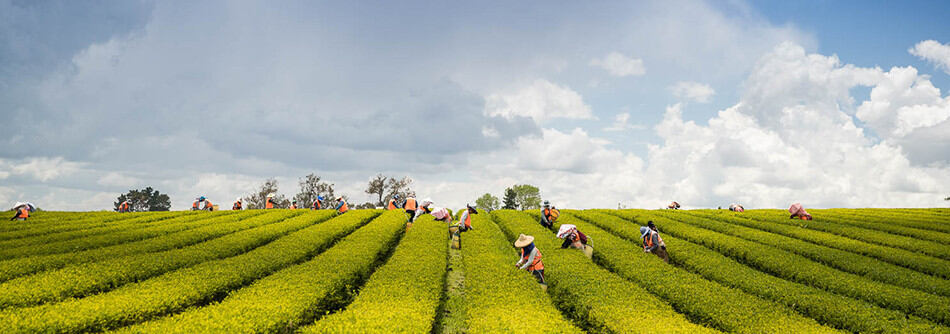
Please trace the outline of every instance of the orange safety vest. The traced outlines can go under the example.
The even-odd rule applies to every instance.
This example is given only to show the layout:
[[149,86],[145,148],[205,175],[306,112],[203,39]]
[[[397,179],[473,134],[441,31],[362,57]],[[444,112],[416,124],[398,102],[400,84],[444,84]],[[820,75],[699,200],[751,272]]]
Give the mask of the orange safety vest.
[[232,210],[241,210],[242,208],[242,203],[240,202],[235,202],[233,205]]
[[[540,249],[535,248],[538,250],[537,256],[535,259],[527,268],[530,271],[539,270],[543,270],[544,268],[542,261],[542,255]],[[530,252],[529,254],[525,254],[524,249],[523,247],[521,250],[522,259],[527,260],[530,255]]]
[[198,209],[198,205],[199,201],[197,201],[197,200],[193,202],[193,207],[191,208],[195,209]]
[[127,212],[129,209],[129,205],[127,201],[122,203],[121,203],[119,207],[120,212]]
[[397,209],[395,201],[395,199],[390,199],[387,209],[390,210],[392,210]]
[[417,208],[417,204],[415,199],[411,197],[408,197],[404,206],[404,209],[409,210],[416,210]]
[[315,200],[311,206],[311,208],[312,210],[317,209],[321,209],[322,205],[319,200]]
[[21,218],[25,219],[29,217],[29,210],[25,208],[21,208],[20,210],[19,208],[19,217],[17,218]]
[[471,226],[471,213],[468,213],[464,222],[464,226],[467,228],[470,228]]
[[343,205],[340,207],[339,212],[340,213],[344,213],[348,211],[348,206],[346,202],[343,202]]
[[297,209],[297,208],[296,204],[291,204],[290,209]]
[[266,209],[273,209],[274,207],[274,203],[273,203],[270,198],[266,199],[265,208]]
[[204,210],[209,210],[209,211],[213,210],[213,205],[209,200],[205,200],[205,205]]
[[656,233],[651,230],[644,238],[643,242],[643,246],[644,250],[648,249],[653,247],[652,237],[652,233]]

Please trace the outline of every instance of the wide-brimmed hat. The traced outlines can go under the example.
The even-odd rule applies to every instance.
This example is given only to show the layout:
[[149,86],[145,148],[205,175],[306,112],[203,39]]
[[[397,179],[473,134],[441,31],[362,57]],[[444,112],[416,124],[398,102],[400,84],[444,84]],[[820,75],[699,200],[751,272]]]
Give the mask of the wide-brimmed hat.
[[543,206],[547,207],[550,206],[550,202],[546,200],[543,202]]
[[470,213],[474,213],[477,214],[477,209],[474,207],[468,204],[466,204],[466,208],[468,209]]
[[520,248],[522,248],[529,245],[534,241],[534,237],[529,235],[520,234],[518,239],[514,242],[514,246]]

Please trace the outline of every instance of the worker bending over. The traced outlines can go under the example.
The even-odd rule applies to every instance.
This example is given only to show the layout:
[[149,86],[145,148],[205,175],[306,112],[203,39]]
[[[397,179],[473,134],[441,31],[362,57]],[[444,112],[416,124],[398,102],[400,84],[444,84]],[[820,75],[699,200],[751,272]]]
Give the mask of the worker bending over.
[[203,210],[212,211],[213,207],[212,203],[203,196],[202,196],[197,199],[197,200],[193,202],[193,205],[191,210]]
[[30,211],[28,207],[26,205],[22,205],[15,208],[14,209],[15,213],[13,217],[10,219],[11,221],[15,220],[20,221],[26,221],[29,216]]
[[235,202],[233,203],[232,210],[242,210],[243,208],[242,200],[241,198],[237,198]]
[[806,211],[800,203],[793,203],[788,210],[791,213],[790,218],[791,219],[799,218],[803,220],[812,220],[812,216]]
[[341,196],[337,198],[338,203],[335,208],[338,211],[338,215],[346,212],[349,210],[348,205],[342,196]]
[[393,195],[393,196],[389,201],[387,206],[387,210],[395,210],[399,208],[398,203],[397,205],[398,195]]
[[546,228],[551,228],[559,216],[559,212],[556,208],[552,208],[549,201],[543,201],[543,208],[541,209],[541,213],[540,224]]
[[542,260],[542,255],[539,249],[534,245],[534,237],[520,234],[518,239],[514,242],[514,246],[520,249],[521,257],[515,266],[523,270],[527,270],[532,273],[541,284],[546,284],[543,274],[544,268]]
[[674,201],[672,203],[668,205],[668,209],[671,209],[676,210],[680,209],[680,205],[678,202]]
[[321,195],[320,197],[319,194],[316,199],[313,202],[310,207],[311,210],[318,210],[322,209],[322,203],[323,199]]
[[731,205],[730,203],[729,209],[730,211],[739,212],[744,212],[744,208],[742,205],[734,203],[732,203]]
[[130,212],[130,205],[127,200],[119,204],[118,211],[120,213],[122,213]]
[[669,260],[665,244],[660,237],[655,225],[652,221],[649,221],[647,227],[641,227],[640,229],[644,252],[654,254],[661,258],[665,262],[669,263]]
[[275,202],[273,200],[274,194],[268,194],[265,201],[265,209],[274,209],[276,206]]
[[467,204],[466,209],[461,213],[459,221],[460,221],[460,230],[464,232],[472,229],[471,222],[471,218],[470,214],[478,214],[477,210],[473,207]]
[[297,202],[298,201],[294,200],[289,208],[290,209],[294,210],[297,209]]
[[406,200],[403,204],[403,208],[409,216],[409,226],[411,226],[411,223],[414,221],[416,212],[418,208],[417,206],[417,202],[415,198],[410,196]]

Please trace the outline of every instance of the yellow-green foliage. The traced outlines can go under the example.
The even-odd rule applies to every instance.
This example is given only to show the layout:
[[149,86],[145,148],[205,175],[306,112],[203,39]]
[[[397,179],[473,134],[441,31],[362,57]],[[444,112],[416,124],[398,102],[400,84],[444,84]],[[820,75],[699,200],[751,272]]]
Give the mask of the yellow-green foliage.
[[184,248],[155,253],[132,255],[104,261],[67,266],[60,269],[17,278],[0,284],[0,308],[30,306],[110,290],[117,286],[209,260],[236,255],[273,240],[285,234],[306,226],[306,222],[287,222],[283,220],[304,212],[301,210],[280,210],[249,219],[249,224],[261,224],[261,226]]
[[[302,264],[290,267],[263,278],[244,288],[235,291],[219,303],[200,308],[193,309],[177,315],[128,328],[125,332],[178,333],[220,332],[225,333],[276,332],[291,331],[302,325],[310,322],[329,311],[345,306],[354,291],[371,273],[381,256],[391,249],[405,230],[405,214],[394,210],[385,212],[378,218],[349,235],[327,251]],[[433,224],[430,218],[419,220],[419,224]]]
[[45,270],[60,268],[66,265],[90,262],[136,254],[155,252],[184,247],[200,242],[253,227],[243,220],[265,213],[261,210],[249,210],[233,215],[227,215],[207,214],[199,216],[185,216],[201,225],[195,228],[149,239],[105,247],[55,254],[23,257],[0,262],[0,281],[4,281],[21,276]]
[[[845,297],[801,284],[781,279],[753,269],[705,247],[663,233],[663,235],[672,263],[709,279],[785,305],[824,324],[854,332],[875,333],[935,333],[946,332],[950,329],[914,316],[908,317],[902,312],[881,308],[866,302]],[[585,231],[595,230],[594,225],[635,244],[640,242],[639,224],[624,220],[618,217],[588,210],[569,212],[587,222],[578,224],[579,228]],[[660,222],[661,232],[664,225]]]
[[431,331],[442,294],[447,263],[446,253],[447,249],[446,231],[447,227],[443,224],[425,219],[414,225],[404,236],[388,261],[373,274],[354,301],[345,310],[318,321],[313,325],[303,328],[302,333],[425,333]]
[[[282,268],[295,264],[329,247],[333,241],[356,229],[379,213],[373,210],[352,210],[343,216],[322,222],[335,214],[331,210],[322,210],[302,214],[286,221],[287,225],[303,225],[307,227],[243,254],[228,258],[205,262],[195,266],[167,273],[138,283],[128,284],[110,292],[58,303],[0,313],[0,331],[5,333],[16,332],[68,332],[97,331],[138,322],[163,314],[176,312],[225,294],[230,291]],[[250,239],[256,236],[246,235]]]
[[641,221],[647,220],[662,221],[664,232],[708,247],[751,266],[774,275],[854,298],[864,300],[888,308],[919,316],[945,325],[950,324],[950,299],[943,297],[879,282],[860,276],[840,271],[812,261],[801,256],[769,246],[671,220],[646,210],[624,210],[613,212],[626,218]]
[[487,213],[481,210],[479,214],[472,215],[472,230],[462,233],[462,252],[465,277],[463,295],[465,307],[467,333],[577,333],[581,331],[564,318],[543,291],[534,277],[513,266],[518,257],[512,246]]
[[[697,333],[716,331],[690,322],[681,314],[676,313],[671,307],[642,288],[596,265],[575,249],[560,249],[561,240],[557,238],[552,231],[545,229],[538,224],[538,220],[522,212],[509,210],[495,210],[491,215],[512,242],[520,233],[534,236],[536,245],[542,252],[546,276],[549,287],[548,291],[559,307],[584,324],[585,329],[598,332],[616,332],[639,331]],[[600,251],[600,241],[595,238],[595,254]],[[512,251],[512,265],[517,258]]]
[[[730,235],[782,249],[808,258],[843,271],[859,275],[882,282],[944,296],[950,296],[950,281],[847,251],[832,248],[820,245],[735,224],[728,224],[718,220],[704,219],[681,212],[654,212],[680,222]],[[828,222],[811,222],[808,224],[828,224]],[[811,231],[812,235],[818,232]]]
[[[685,211],[685,214],[711,219],[698,220],[698,222],[707,222],[711,220],[723,221],[730,224],[735,224],[790,237],[878,259],[889,263],[908,268],[945,279],[950,278],[950,261],[945,260],[906,250],[883,246],[815,230],[806,228],[809,225],[820,223],[797,220],[790,224],[759,221],[751,219],[742,213],[734,213],[727,211],[717,212],[710,210]],[[826,221],[819,224],[828,224]],[[717,225],[713,224],[709,229]]]
[[[79,238],[85,238],[104,235],[109,238],[115,233],[131,231],[145,227],[162,226],[169,220],[174,220],[173,223],[188,222],[187,218],[173,213],[162,213],[164,214],[144,215],[130,220],[123,220],[118,223],[103,227],[46,234],[0,241],[0,259],[6,259],[37,254],[49,254],[62,252],[64,247],[68,251],[69,241]],[[60,245],[66,245],[60,249]]]
[[181,216],[191,214],[193,212],[149,212],[121,214],[113,212],[58,212],[40,211],[32,214],[26,222],[14,222],[0,220],[0,240],[21,239],[29,237],[78,230],[102,227],[128,220],[151,216],[161,216],[168,215]]
[[89,233],[85,230],[65,232],[49,236],[62,236],[62,241],[49,240],[38,241],[34,244],[0,250],[0,258],[22,258],[20,257],[76,252],[88,249],[103,247],[151,238],[198,227],[204,224],[201,218],[208,218],[224,216],[230,216],[232,212],[223,212],[220,214],[214,213],[198,216],[189,215],[175,216],[155,216],[147,217],[150,221],[143,219],[133,219],[114,227],[102,229],[94,229],[96,233]]
[[[892,234],[907,236],[935,242],[946,245],[950,245],[950,233],[943,232],[918,226],[899,224],[909,220],[900,214],[879,214],[882,216],[867,216],[843,213],[832,209],[825,209],[823,210],[812,210],[813,214],[818,216],[813,218],[815,222],[825,222],[835,224],[843,224],[880,231]],[[950,217],[943,219],[950,222]],[[933,223],[937,223],[936,218]]]
[[829,224],[805,223],[788,218],[786,213],[770,211],[751,210],[746,212],[748,217],[761,221],[791,225],[799,224],[810,229],[827,232],[884,246],[893,247],[925,254],[946,260],[950,260],[950,248],[945,244],[899,235],[837,223]]

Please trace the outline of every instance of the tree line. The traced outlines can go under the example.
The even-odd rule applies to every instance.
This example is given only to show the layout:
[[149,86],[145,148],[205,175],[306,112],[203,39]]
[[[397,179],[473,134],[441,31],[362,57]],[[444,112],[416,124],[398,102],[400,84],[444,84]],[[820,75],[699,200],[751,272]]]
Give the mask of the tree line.
[[[299,208],[307,208],[319,198],[323,199],[321,204],[324,208],[335,203],[337,196],[334,188],[335,184],[324,181],[320,176],[311,173],[298,179],[299,192],[290,198],[279,192],[279,184],[275,177],[267,179],[257,188],[241,197],[244,207],[250,209],[263,209],[268,195],[274,195],[272,201],[279,207],[288,209],[293,201],[297,202]],[[383,207],[391,196],[397,195],[401,198],[415,196],[415,192],[411,188],[413,181],[409,176],[400,178],[390,177],[379,174],[369,180],[365,193],[375,196],[375,201],[357,204],[351,203],[352,207],[360,209]],[[170,197],[150,187],[139,190],[130,190],[124,194],[120,194],[112,208],[117,211],[122,202],[129,201],[131,211],[168,211],[171,207]],[[216,199],[212,202],[229,203],[227,199]],[[341,195],[348,204],[351,199],[346,195]]]

